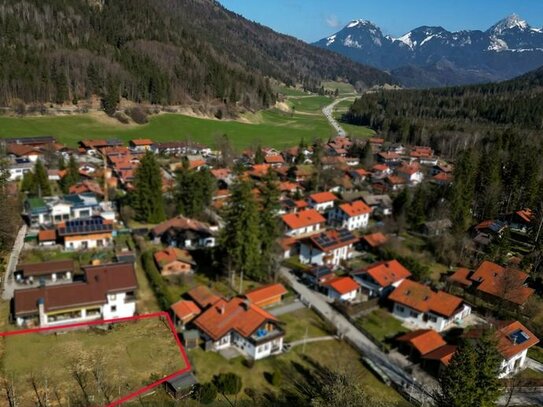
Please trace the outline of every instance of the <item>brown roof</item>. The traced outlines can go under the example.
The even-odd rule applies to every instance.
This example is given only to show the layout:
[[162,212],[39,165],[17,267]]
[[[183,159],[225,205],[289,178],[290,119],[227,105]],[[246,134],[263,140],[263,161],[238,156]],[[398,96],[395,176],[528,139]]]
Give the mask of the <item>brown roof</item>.
[[258,306],[276,297],[282,296],[288,292],[283,285],[279,283],[257,288],[245,294],[245,297],[253,304]]
[[94,304],[102,304],[107,302],[106,297],[108,293],[125,292],[137,289],[137,283],[133,263],[114,263],[105,265],[84,267],[85,281],[66,284],[25,289],[15,291],[14,302],[15,315],[32,315],[38,313],[38,301],[43,300],[46,313],[47,312]]
[[38,238],[39,242],[54,241],[56,240],[56,229],[48,229],[44,230],[40,230],[38,236]]
[[369,234],[362,237],[362,238],[370,247],[375,248],[384,244],[388,241],[388,237],[383,234],[384,233],[378,232],[377,233]]
[[427,360],[436,360],[440,361],[443,365],[447,366],[449,364],[457,349],[457,346],[447,344],[433,351],[423,355],[423,358]]
[[389,296],[390,300],[406,306],[421,312],[433,312],[450,318],[462,304],[463,300],[460,298],[441,291],[436,293],[426,286],[422,284],[409,280],[404,280]]
[[201,314],[194,322],[195,326],[205,333],[215,341],[223,337],[231,331],[235,331],[244,337],[249,337],[265,323],[271,321],[276,321],[276,318],[259,307],[246,302],[242,299],[237,297],[227,301],[222,299]]
[[74,260],[59,260],[57,261],[44,262],[36,263],[20,264],[17,268],[17,270],[22,272],[25,277],[33,276],[37,276],[48,275],[53,273],[64,272],[73,272],[74,268]]
[[341,247],[344,247],[355,243],[359,240],[351,232],[345,229],[339,230],[329,230],[307,238],[306,241],[316,247],[323,252],[329,252]]
[[171,305],[171,309],[176,316],[184,322],[188,322],[195,317],[201,313],[200,309],[193,301],[181,300]]
[[199,285],[188,291],[187,294],[200,308],[204,308],[217,302],[222,299],[221,297],[212,292],[207,286]]
[[212,232],[208,224],[192,219],[187,218],[180,216],[166,221],[156,226],[152,230],[152,234],[156,236],[160,236],[161,235],[171,228],[196,231],[205,233],[212,234]]

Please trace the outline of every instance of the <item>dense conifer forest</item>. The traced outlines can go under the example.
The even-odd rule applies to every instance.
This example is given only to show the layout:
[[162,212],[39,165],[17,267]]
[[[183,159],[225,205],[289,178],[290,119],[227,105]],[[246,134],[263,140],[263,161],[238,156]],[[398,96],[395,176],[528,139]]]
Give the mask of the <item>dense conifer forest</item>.
[[360,87],[393,82],[390,76],[378,70],[358,64],[327,51],[318,49],[298,40],[278,33],[226,10],[218,3],[211,0],[0,0],[0,104],[5,106],[17,99],[27,102],[74,102],[95,94],[114,102],[119,96],[138,102],[142,101],[165,105],[184,104],[196,101],[217,99],[227,104],[239,103],[249,108],[261,108],[273,104],[275,96],[270,85],[270,78],[289,84],[302,83],[309,88],[317,88],[323,79],[343,78]]

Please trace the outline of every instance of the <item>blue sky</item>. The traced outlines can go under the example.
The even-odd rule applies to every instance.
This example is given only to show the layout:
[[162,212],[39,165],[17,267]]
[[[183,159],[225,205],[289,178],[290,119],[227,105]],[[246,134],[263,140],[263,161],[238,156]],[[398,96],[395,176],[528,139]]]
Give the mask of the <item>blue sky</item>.
[[363,18],[374,22],[387,34],[398,36],[422,25],[439,25],[451,31],[466,29],[478,29],[485,30],[498,21],[515,12],[535,27],[543,27],[543,0],[336,0],[218,0],[227,8],[242,15],[247,18],[268,26],[280,32],[292,35],[308,42],[313,42],[337,31],[352,19]]

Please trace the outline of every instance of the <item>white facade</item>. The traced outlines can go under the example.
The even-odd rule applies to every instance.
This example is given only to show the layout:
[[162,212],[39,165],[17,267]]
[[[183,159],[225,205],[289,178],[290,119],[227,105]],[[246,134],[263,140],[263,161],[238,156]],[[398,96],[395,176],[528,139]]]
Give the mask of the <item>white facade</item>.
[[355,300],[357,296],[357,291],[359,290],[354,290],[344,294],[341,294],[331,287],[329,287],[328,290],[328,298],[334,301],[337,300],[347,302]]
[[9,167],[9,181],[13,181],[22,179],[26,173],[34,171],[33,170],[33,166],[32,164],[28,165],[13,165]]
[[401,279],[386,287],[380,286],[368,273],[362,273],[364,274],[353,275],[354,280],[369,292],[369,296],[372,297],[382,296],[390,292],[395,288],[399,286],[405,279]]
[[222,350],[233,346],[242,353],[249,359],[257,360],[265,358],[269,356],[281,353],[283,346],[283,335],[277,338],[260,344],[255,344],[236,332],[230,332],[219,340],[212,343],[212,349],[216,351]]
[[400,171],[399,174],[401,176],[408,181],[409,184],[416,185],[420,184],[422,182],[424,178],[424,174],[420,171],[415,172],[411,174],[404,173]]
[[122,293],[108,294],[107,297],[107,303],[102,306],[102,311],[103,319],[109,320],[110,319],[123,318],[130,317],[134,315],[136,311],[136,302],[134,296],[129,297],[127,293],[121,292]]
[[328,201],[320,203],[315,202],[311,199],[310,198],[308,204],[309,202],[310,207],[311,207],[319,212],[323,213],[330,209],[334,208],[334,201]]
[[321,229],[321,225],[319,222],[318,224],[310,225],[304,227],[293,229],[287,226],[286,229],[285,235],[290,237],[294,237],[308,235],[316,233],[320,231]]
[[334,211],[330,212],[330,221],[331,221],[339,225],[339,227],[352,231],[360,229],[364,229],[368,227],[369,219],[369,213],[362,214],[354,216],[350,216],[338,207]]
[[523,351],[506,360],[506,359],[502,360],[501,367],[501,371],[498,378],[503,378],[511,375],[517,372],[525,367],[528,349]]
[[64,240],[64,248],[74,250],[108,247],[112,245],[113,241],[112,237],[95,238],[90,235],[87,237],[83,236],[79,236],[76,240]]
[[471,314],[471,308],[467,305],[463,304],[457,313],[448,318],[442,316],[431,312],[426,313],[415,310],[407,306],[395,302],[393,309],[393,315],[397,318],[408,323],[416,326],[421,329],[433,329],[438,332],[440,332],[450,328],[456,323],[458,323]]
[[351,258],[352,254],[352,244],[334,249],[326,253],[317,248],[312,245],[306,243],[302,243],[300,249],[300,262],[303,264],[326,265],[333,267],[338,267],[341,261]]

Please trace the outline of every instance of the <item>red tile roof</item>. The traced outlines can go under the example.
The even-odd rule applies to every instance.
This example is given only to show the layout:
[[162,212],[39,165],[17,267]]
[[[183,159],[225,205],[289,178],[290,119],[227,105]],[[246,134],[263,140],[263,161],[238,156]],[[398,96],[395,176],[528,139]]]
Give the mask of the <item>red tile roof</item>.
[[448,343],[443,339],[441,335],[435,331],[431,329],[427,329],[425,330],[418,330],[411,332],[405,334],[397,338],[398,341],[408,343],[419,352],[420,355],[423,356],[444,346]]
[[185,323],[188,322],[201,313],[200,309],[193,301],[181,300],[171,305],[171,309],[175,315]]
[[448,281],[462,285],[467,287],[472,286],[473,282],[469,277],[471,273],[469,269],[463,268],[459,268],[459,269],[455,271],[455,273],[448,277]]
[[242,299],[237,297],[228,301],[221,299],[194,320],[194,325],[215,341],[219,340],[231,331],[235,331],[243,337],[249,337],[267,322],[277,322],[276,318],[260,308],[256,306],[246,302]]
[[392,185],[402,185],[406,184],[406,180],[403,178],[399,176],[393,175],[391,175],[386,178],[386,180],[387,182]]
[[261,287],[253,290],[245,294],[245,297],[253,304],[259,306],[264,303],[276,297],[286,295],[287,291],[283,285],[279,283]]
[[539,343],[539,339],[521,323],[519,321],[515,321],[500,328],[497,332],[498,339],[497,348],[504,358],[508,359]]
[[338,277],[328,281],[324,285],[330,287],[335,291],[341,295],[347,294],[359,289],[360,285],[350,277]]
[[525,303],[535,290],[524,285],[529,275],[519,270],[505,268],[489,261],[484,261],[473,274],[470,279],[479,284],[476,289],[488,294],[502,298],[516,304],[521,305]]
[[420,312],[431,312],[439,314],[446,317],[451,317],[459,308],[464,301],[460,298],[441,291],[436,293],[426,286],[422,284],[409,280],[405,280],[389,295],[389,300],[404,305]]
[[381,172],[388,171],[389,169],[389,167],[387,165],[383,164],[377,164],[372,167],[372,171],[377,172]]
[[280,155],[269,155],[265,157],[264,161],[268,164],[281,164],[285,162],[282,156]]
[[51,241],[55,241],[56,239],[56,229],[50,229],[46,230],[40,230],[39,234],[38,235],[38,240],[41,242]]
[[452,174],[448,174],[444,172],[441,172],[434,176],[433,175],[433,180],[444,183],[449,183],[453,181],[453,177]]
[[366,205],[363,201],[356,201],[352,203],[348,203],[340,205],[339,208],[350,217],[353,217],[365,214],[370,214],[372,211],[370,207]]
[[211,291],[207,286],[200,285],[193,288],[186,293],[200,308],[205,308],[210,305],[217,303],[219,300],[223,299]]
[[[411,273],[399,262],[395,259],[390,261],[384,261],[376,263],[360,271],[360,272],[369,274],[381,287],[387,287],[399,281],[410,277]],[[358,272],[354,272],[353,274],[358,274]]]
[[193,263],[192,257],[188,251],[173,247],[169,247],[161,251],[156,252],[154,255],[155,260],[160,267],[162,267],[175,261],[179,261],[191,264]]
[[321,224],[326,222],[326,220],[319,212],[314,209],[310,209],[299,212],[288,214],[283,215],[282,219],[285,224],[291,229],[296,229],[303,228],[314,225]]
[[440,361],[443,365],[448,366],[457,349],[457,346],[447,344],[435,350],[424,355],[423,358],[427,360],[436,360]]
[[380,246],[388,242],[388,237],[383,234],[384,233],[378,232],[377,233],[369,234],[362,237],[362,238],[370,247],[375,248]]
[[534,215],[534,214],[531,209],[524,209],[516,212],[517,215],[521,218],[527,223],[531,223],[533,221]]
[[134,139],[130,141],[131,144],[135,146],[147,146],[152,145],[155,143],[150,139]]
[[420,168],[421,169],[419,164],[415,162],[416,163],[408,164],[404,164],[402,165],[397,169],[398,173],[404,174],[407,175],[412,175],[418,172],[420,172]]
[[338,200],[337,196],[330,192],[321,192],[319,193],[311,194],[309,198],[313,201],[317,203],[323,203]]

